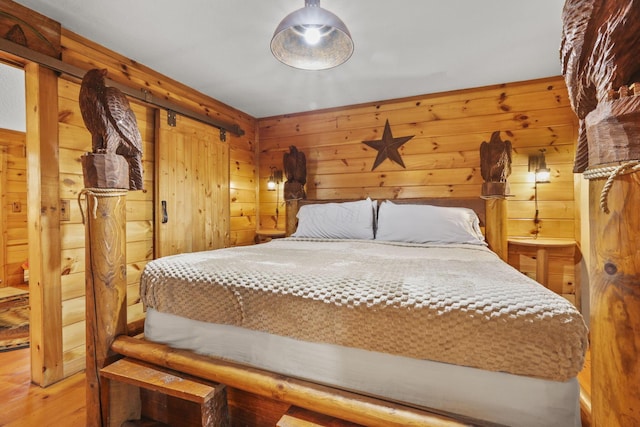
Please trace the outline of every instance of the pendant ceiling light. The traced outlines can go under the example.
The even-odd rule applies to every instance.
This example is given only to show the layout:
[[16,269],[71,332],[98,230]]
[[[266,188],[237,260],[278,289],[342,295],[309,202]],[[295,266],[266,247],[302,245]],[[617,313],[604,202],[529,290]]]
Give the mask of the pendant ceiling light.
[[320,7],[320,0],[305,0],[305,7],[295,11],[285,17],[278,26],[271,41],[271,51],[276,58],[283,63],[295,68],[307,70],[320,70],[332,68],[342,64],[350,58],[355,48],[349,31],[341,20],[334,14]]

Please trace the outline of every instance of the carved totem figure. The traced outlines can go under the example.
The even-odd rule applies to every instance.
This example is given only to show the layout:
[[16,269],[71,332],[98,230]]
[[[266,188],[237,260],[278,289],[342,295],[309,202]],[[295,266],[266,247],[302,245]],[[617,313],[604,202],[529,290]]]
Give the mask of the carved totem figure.
[[506,196],[509,192],[509,188],[507,178],[511,174],[512,150],[512,145],[510,141],[502,141],[500,137],[500,131],[495,131],[492,134],[489,142],[482,142],[480,148],[481,173],[484,181],[482,191],[482,196]]
[[283,154],[283,164],[285,175],[287,180],[284,184],[284,196],[285,200],[298,199],[306,199],[306,195],[304,187],[306,183],[306,158],[304,153],[299,151],[296,147],[292,145],[289,152]]
[[105,86],[104,76],[108,73],[106,69],[92,69],[87,72],[82,81],[79,98],[80,108],[85,125],[92,135],[92,145],[93,153],[103,153],[116,154],[124,157],[129,165],[129,190],[143,190],[142,141],[135,116],[125,95],[117,88]]
[[640,0],[567,0],[563,10],[563,31],[560,53],[563,71],[571,104],[579,119],[580,125],[574,172],[583,172],[588,166],[640,157],[640,44]]

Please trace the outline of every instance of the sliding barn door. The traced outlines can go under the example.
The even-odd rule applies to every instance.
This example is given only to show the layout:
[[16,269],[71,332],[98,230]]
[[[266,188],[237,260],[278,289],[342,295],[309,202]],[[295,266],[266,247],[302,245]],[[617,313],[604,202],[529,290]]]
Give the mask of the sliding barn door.
[[168,125],[166,110],[159,110],[156,119],[157,132],[156,167],[157,190],[156,197],[156,231],[155,254],[158,257],[181,253],[221,248],[228,246],[229,236],[229,143],[220,141],[220,133],[218,129],[194,120],[178,115],[174,126]]

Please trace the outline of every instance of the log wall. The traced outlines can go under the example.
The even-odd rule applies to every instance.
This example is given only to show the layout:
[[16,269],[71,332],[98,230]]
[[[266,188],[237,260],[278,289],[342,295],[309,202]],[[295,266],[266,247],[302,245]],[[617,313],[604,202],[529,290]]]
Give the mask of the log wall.
[[[492,132],[501,131],[501,140],[510,140],[513,146],[512,174],[509,178],[512,196],[508,200],[508,233],[510,237],[532,237],[535,230],[533,220],[535,212],[533,176],[528,171],[528,156],[546,148],[547,165],[552,169],[551,183],[539,185],[540,237],[579,239],[572,168],[578,121],[570,107],[564,81],[560,76],[532,81],[506,84],[379,102],[313,112],[259,119],[260,152],[260,228],[275,227],[276,192],[267,191],[266,184],[272,165],[282,169],[282,157],[292,144],[307,155],[307,198],[332,199],[370,197],[374,199],[425,197],[480,197],[482,181],[480,170],[479,146],[484,141],[489,141]],[[407,168],[387,160],[371,171],[377,152],[361,142],[381,139],[386,119],[394,137],[415,136],[398,150]],[[568,256],[553,267],[551,280],[561,281],[553,286],[571,294],[575,280],[574,257]],[[536,263],[529,254],[510,254],[524,259],[519,264],[523,272],[534,275]],[[284,229],[283,205],[276,228]]]
[[[37,384],[48,385],[84,368],[84,306],[84,232],[76,199],[83,186],[79,156],[91,150],[89,134],[84,127],[78,105],[79,80],[64,74],[50,79],[41,79],[38,67],[22,58],[0,51],[0,60],[35,70],[29,84],[34,93],[49,93],[59,109],[45,108],[58,120],[48,120],[53,126],[41,126],[42,114],[34,97],[32,128],[28,124],[26,149],[41,154],[39,147],[46,140],[48,150],[56,154],[42,157],[48,173],[57,177],[53,180],[39,180],[38,164],[26,165],[26,158],[32,155],[24,152],[25,135],[14,144],[16,136],[2,137],[2,215],[8,217],[11,227],[4,227],[0,244],[4,249],[5,241],[16,247],[28,245],[30,253],[42,253],[43,247],[54,248],[56,260],[46,257],[34,257],[49,261],[38,263],[38,283],[33,292],[32,323],[34,345],[43,355],[32,355],[32,380]],[[85,70],[97,67],[108,69],[108,77],[131,88],[146,92],[153,98],[161,98],[193,112],[209,116],[219,121],[237,125],[246,133],[240,137],[227,132],[230,157],[230,204],[231,220],[224,222],[230,245],[245,245],[254,243],[256,225],[257,199],[255,139],[256,130],[254,118],[170,79],[146,67],[64,29],[54,22],[8,0],[0,0],[0,11],[20,9],[25,22],[42,24],[56,34],[56,55],[60,54],[62,61]],[[131,99],[144,139],[144,164],[147,192],[132,192],[127,197],[127,263],[129,320],[141,317],[137,281],[146,262],[154,256],[153,237],[154,199],[154,115],[157,108]],[[39,203],[29,203],[30,218],[7,214],[7,203],[15,202],[21,179],[27,196],[21,206],[26,211],[28,199]],[[46,213],[48,236],[60,236],[51,244],[45,244],[46,238],[19,237],[21,228],[34,230],[34,236],[43,234],[39,222]],[[16,252],[9,255],[12,271],[27,258]],[[23,171],[30,168],[34,186],[28,185]],[[69,212],[69,219],[58,218],[62,208]],[[56,308],[57,315],[44,316],[51,307]],[[7,253],[3,248],[1,261],[4,266]],[[27,222],[34,220],[34,224],[27,228]],[[13,164],[21,165],[22,173]]]
[[22,265],[28,258],[27,202],[26,165],[26,144],[24,132],[0,129],[0,183],[1,197],[0,216],[3,226],[0,238],[0,287],[19,285],[23,283],[24,273]]
[[218,120],[239,125],[246,133],[240,137],[227,133],[227,139],[230,150],[230,182],[231,208],[230,245],[244,245],[254,243],[256,220],[257,185],[255,181],[256,160],[255,155],[256,122],[254,118],[204,95],[188,87],[159,74],[145,66],[105,48],[63,28],[62,31],[63,61],[72,65],[86,69],[98,67],[109,69],[108,78],[133,88],[147,91],[152,96],[166,99],[188,109],[214,118]]

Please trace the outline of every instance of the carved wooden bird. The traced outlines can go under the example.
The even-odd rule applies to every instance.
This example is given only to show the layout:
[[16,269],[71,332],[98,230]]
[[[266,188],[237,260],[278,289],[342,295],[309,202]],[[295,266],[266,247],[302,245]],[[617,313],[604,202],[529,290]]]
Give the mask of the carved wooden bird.
[[304,153],[299,151],[296,147],[292,145],[289,152],[283,154],[283,165],[288,182],[297,182],[304,186],[306,183],[306,157]]
[[585,118],[600,103],[607,100],[609,90],[640,81],[640,64],[638,60],[640,53],[640,0],[567,0],[562,12],[563,26],[560,54],[561,63],[571,105],[579,120],[578,144],[575,157],[574,172],[583,172],[589,164],[587,134]]
[[87,72],[82,81],[79,98],[81,113],[86,127],[92,135],[92,145],[94,153],[114,153],[125,157],[129,165],[129,190],[139,190],[143,188],[142,165],[142,140],[135,116],[126,97],[119,89],[112,87],[106,87],[104,79],[107,73],[107,69],[92,69]]
[[511,166],[512,156],[511,158],[512,145],[510,141],[502,141],[500,137],[500,131],[494,131],[489,142],[482,142],[480,147],[481,169],[481,174],[485,182],[505,182],[511,173]]

